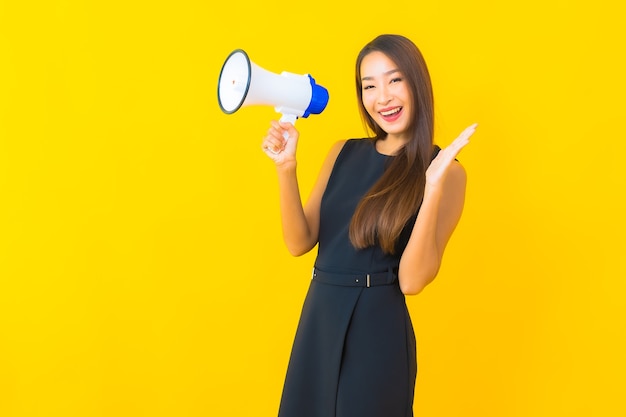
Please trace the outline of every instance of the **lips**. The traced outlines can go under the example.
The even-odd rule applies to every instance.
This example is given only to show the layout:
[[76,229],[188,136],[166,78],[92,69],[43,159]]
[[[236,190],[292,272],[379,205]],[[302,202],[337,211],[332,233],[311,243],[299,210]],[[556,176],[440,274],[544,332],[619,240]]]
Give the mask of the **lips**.
[[401,107],[396,107],[392,108],[387,108],[380,111],[379,112],[379,113],[384,120],[388,122],[392,122],[398,119],[400,116],[403,108]]

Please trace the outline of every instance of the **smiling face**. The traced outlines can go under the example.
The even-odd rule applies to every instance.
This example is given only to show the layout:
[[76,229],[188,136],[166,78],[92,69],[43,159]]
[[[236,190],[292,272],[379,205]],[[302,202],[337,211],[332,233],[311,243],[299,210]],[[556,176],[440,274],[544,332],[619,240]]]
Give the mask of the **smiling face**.
[[360,65],[362,104],[369,115],[387,134],[387,138],[391,137],[406,141],[410,139],[409,131],[413,109],[413,101],[408,82],[396,64],[383,53],[379,51],[373,51],[364,57]]

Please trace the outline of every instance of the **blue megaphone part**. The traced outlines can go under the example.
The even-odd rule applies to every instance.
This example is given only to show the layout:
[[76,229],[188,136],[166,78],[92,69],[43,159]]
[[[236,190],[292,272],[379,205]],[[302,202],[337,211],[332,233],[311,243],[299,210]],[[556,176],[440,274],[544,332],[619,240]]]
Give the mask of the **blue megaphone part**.
[[320,85],[317,85],[314,78],[310,75],[308,75],[310,82],[312,91],[309,105],[302,116],[302,117],[307,118],[311,114],[319,114],[323,112],[327,105],[329,100],[329,94],[326,88]]

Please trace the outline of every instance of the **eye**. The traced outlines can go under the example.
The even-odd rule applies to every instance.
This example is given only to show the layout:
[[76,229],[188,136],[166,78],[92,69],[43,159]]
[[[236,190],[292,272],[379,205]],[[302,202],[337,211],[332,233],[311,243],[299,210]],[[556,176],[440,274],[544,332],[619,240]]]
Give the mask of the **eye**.
[[403,81],[403,79],[399,77],[395,78],[394,78],[389,82],[391,83],[395,83]]
[[374,88],[374,86],[372,85],[363,85],[363,90],[366,90]]

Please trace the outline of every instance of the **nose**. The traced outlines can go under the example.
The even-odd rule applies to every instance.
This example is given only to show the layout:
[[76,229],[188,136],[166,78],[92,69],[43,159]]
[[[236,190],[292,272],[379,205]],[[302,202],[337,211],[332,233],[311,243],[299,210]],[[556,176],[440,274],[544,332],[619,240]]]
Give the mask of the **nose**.
[[392,96],[389,90],[386,86],[381,86],[378,90],[378,95],[377,100],[378,98],[378,103],[382,105],[387,104],[391,101],[392,97]]

